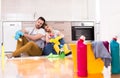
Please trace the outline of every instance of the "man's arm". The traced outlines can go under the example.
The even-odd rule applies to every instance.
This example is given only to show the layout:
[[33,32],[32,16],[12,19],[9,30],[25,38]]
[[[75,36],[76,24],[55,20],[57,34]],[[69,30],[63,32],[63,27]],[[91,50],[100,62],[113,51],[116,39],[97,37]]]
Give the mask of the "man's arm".
[[25,28],[21,30],[22,32],[28,34],[28,32]]
[[33,35],[25,34],[24,35],[25,37],[31,40],[35,41],[42,38],[44,35],[40,34]]

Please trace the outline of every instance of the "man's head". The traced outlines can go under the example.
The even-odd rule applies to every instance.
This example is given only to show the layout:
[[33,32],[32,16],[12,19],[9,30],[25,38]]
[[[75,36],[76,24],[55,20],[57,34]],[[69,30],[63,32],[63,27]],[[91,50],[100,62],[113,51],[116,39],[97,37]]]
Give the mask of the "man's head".
[[36,29],[43,28],[44,25],[46,21],[45,20],[43,17],[39,17],[35,23],[35,27],[38,28]]

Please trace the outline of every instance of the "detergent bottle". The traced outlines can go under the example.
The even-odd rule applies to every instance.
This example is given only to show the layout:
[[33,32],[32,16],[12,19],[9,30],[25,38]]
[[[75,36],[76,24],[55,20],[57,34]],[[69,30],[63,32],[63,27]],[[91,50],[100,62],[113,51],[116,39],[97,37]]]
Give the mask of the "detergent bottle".
[[78,73],[77,71],[78,76],[85,77],[87,77],[88,73],[87,75],[87,46],[84,42],[85,38],[86,37],[82,35],[80,38],[79,40],[78,38],[77,45],[77,62],[78,66],[77,64]]
[[111,40],[110,45],[111,55],[112,59],[111,64],[111,73],[114,74],[120,74],[120,45],[117,41],[117,36],[116,36]]

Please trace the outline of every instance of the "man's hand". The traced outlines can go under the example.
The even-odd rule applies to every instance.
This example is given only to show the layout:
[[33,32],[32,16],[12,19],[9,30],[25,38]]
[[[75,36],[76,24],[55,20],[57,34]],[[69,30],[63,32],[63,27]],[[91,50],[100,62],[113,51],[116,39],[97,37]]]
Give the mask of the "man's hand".
[[19,30],[15,33],[15,40],[19,40],[22,35],[23,37],[24,33]]

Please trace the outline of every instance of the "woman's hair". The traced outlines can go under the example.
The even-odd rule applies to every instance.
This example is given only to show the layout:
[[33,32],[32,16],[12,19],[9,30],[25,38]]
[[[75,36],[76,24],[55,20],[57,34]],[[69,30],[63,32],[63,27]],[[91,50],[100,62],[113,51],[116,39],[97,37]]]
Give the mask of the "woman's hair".
[[39,19],[43,21],[44,22],[42,26],[41,25],[41,29],[42,27],[43,29],[46,22],[46,20],[42,17],[40,17],[36,20],[40,20]]
[[48,24],[46,22],[43,27],[45,30],[47,32],[45,28],[46,27],[48,27]]
[[43,27],[45,30],[45,28],[47,25],[47,23],[45,23]]

